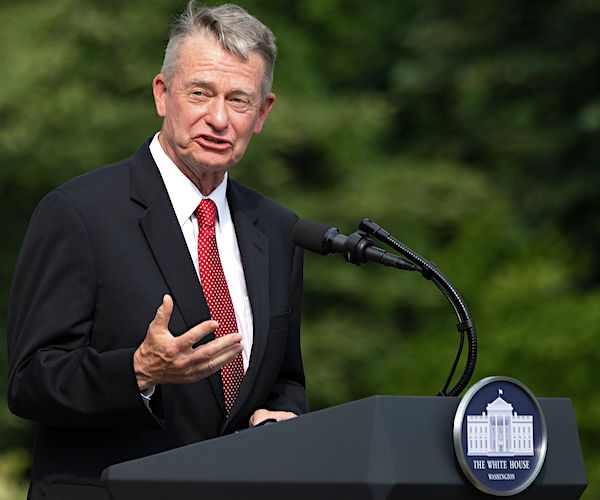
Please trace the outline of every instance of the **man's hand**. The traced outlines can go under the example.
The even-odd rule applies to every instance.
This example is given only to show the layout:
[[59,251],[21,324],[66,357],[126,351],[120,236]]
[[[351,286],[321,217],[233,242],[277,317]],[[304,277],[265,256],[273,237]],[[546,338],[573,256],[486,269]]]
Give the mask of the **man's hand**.
[[139,390],[143,391],[152,386],[164,383],[187,383],[199,381],[218,371],[223,366],[234,359],[242,350],[241,337],[239,333],[228,334],[205,344],[195,349],[193,347],[197,342],[215,330],[219,324],[212,319],[201,323],[176,338],[169,332],[168,325],[173,309],[173,301],[169,295],[164,295],[162,303],[156,313],[155,317],[149,325],[145,339],[134,354],[133,363]]
[[257,409],[250,418],[249,423],[251,427],[255,426],[268,419],[274,419],[280,421],[291,419],[297,417],[296,413],[291,412],[281,411],[272,411],[264,409]]

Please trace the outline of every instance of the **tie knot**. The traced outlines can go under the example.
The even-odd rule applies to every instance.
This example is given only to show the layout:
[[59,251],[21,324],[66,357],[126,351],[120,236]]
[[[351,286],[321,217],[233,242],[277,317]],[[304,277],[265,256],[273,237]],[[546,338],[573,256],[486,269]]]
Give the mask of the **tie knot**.
[[196,215],[198,219],[200,225],[205,226],[214,226],[216,218],[217,210],[215,203],[210,199],[206,198],[202,199],[196,211]]

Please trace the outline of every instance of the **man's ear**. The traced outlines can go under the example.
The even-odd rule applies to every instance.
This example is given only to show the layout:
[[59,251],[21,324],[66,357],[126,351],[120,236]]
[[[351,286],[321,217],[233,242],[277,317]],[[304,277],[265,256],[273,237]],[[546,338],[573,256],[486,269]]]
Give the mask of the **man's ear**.
[[164,118],[166,113],[166,106],[167,88],[165,76],[161,72],[155,76],[152,83],[153,89],[153,94],[155,103],[156,111],[159,117]]
[[275,94],[269,93],[260,108],[258,118],[256,122],[253,130],[256,135],[261,132],[264,124],[275,102],[276,98]]

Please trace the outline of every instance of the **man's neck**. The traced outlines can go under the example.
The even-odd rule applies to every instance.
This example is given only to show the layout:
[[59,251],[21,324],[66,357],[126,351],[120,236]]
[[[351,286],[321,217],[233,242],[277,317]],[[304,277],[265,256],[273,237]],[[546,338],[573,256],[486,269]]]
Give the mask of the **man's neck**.
[[225,174],[224,172],[202,172],[199,174],[188,168],[177,167],[192,181],[204,196],[210,195],[223,181]]

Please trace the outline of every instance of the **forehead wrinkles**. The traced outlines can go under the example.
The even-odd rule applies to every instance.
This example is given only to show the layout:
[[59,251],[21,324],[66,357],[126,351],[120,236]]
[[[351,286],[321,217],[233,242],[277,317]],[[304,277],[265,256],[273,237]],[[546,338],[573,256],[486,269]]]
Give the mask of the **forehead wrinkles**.
[[196,36],[186,41],[181,48],[176,75],[180,77],[183,82],[189,82],[193,80],[204,81],[214,83],[225,80],[234,82],[236,78],[243,87],[253,87],[253,91],[260,91],[264,70],[264,63],[261,57],[255,53],[250,53],[248,62],[224,50],[217,42],[201,36]]

